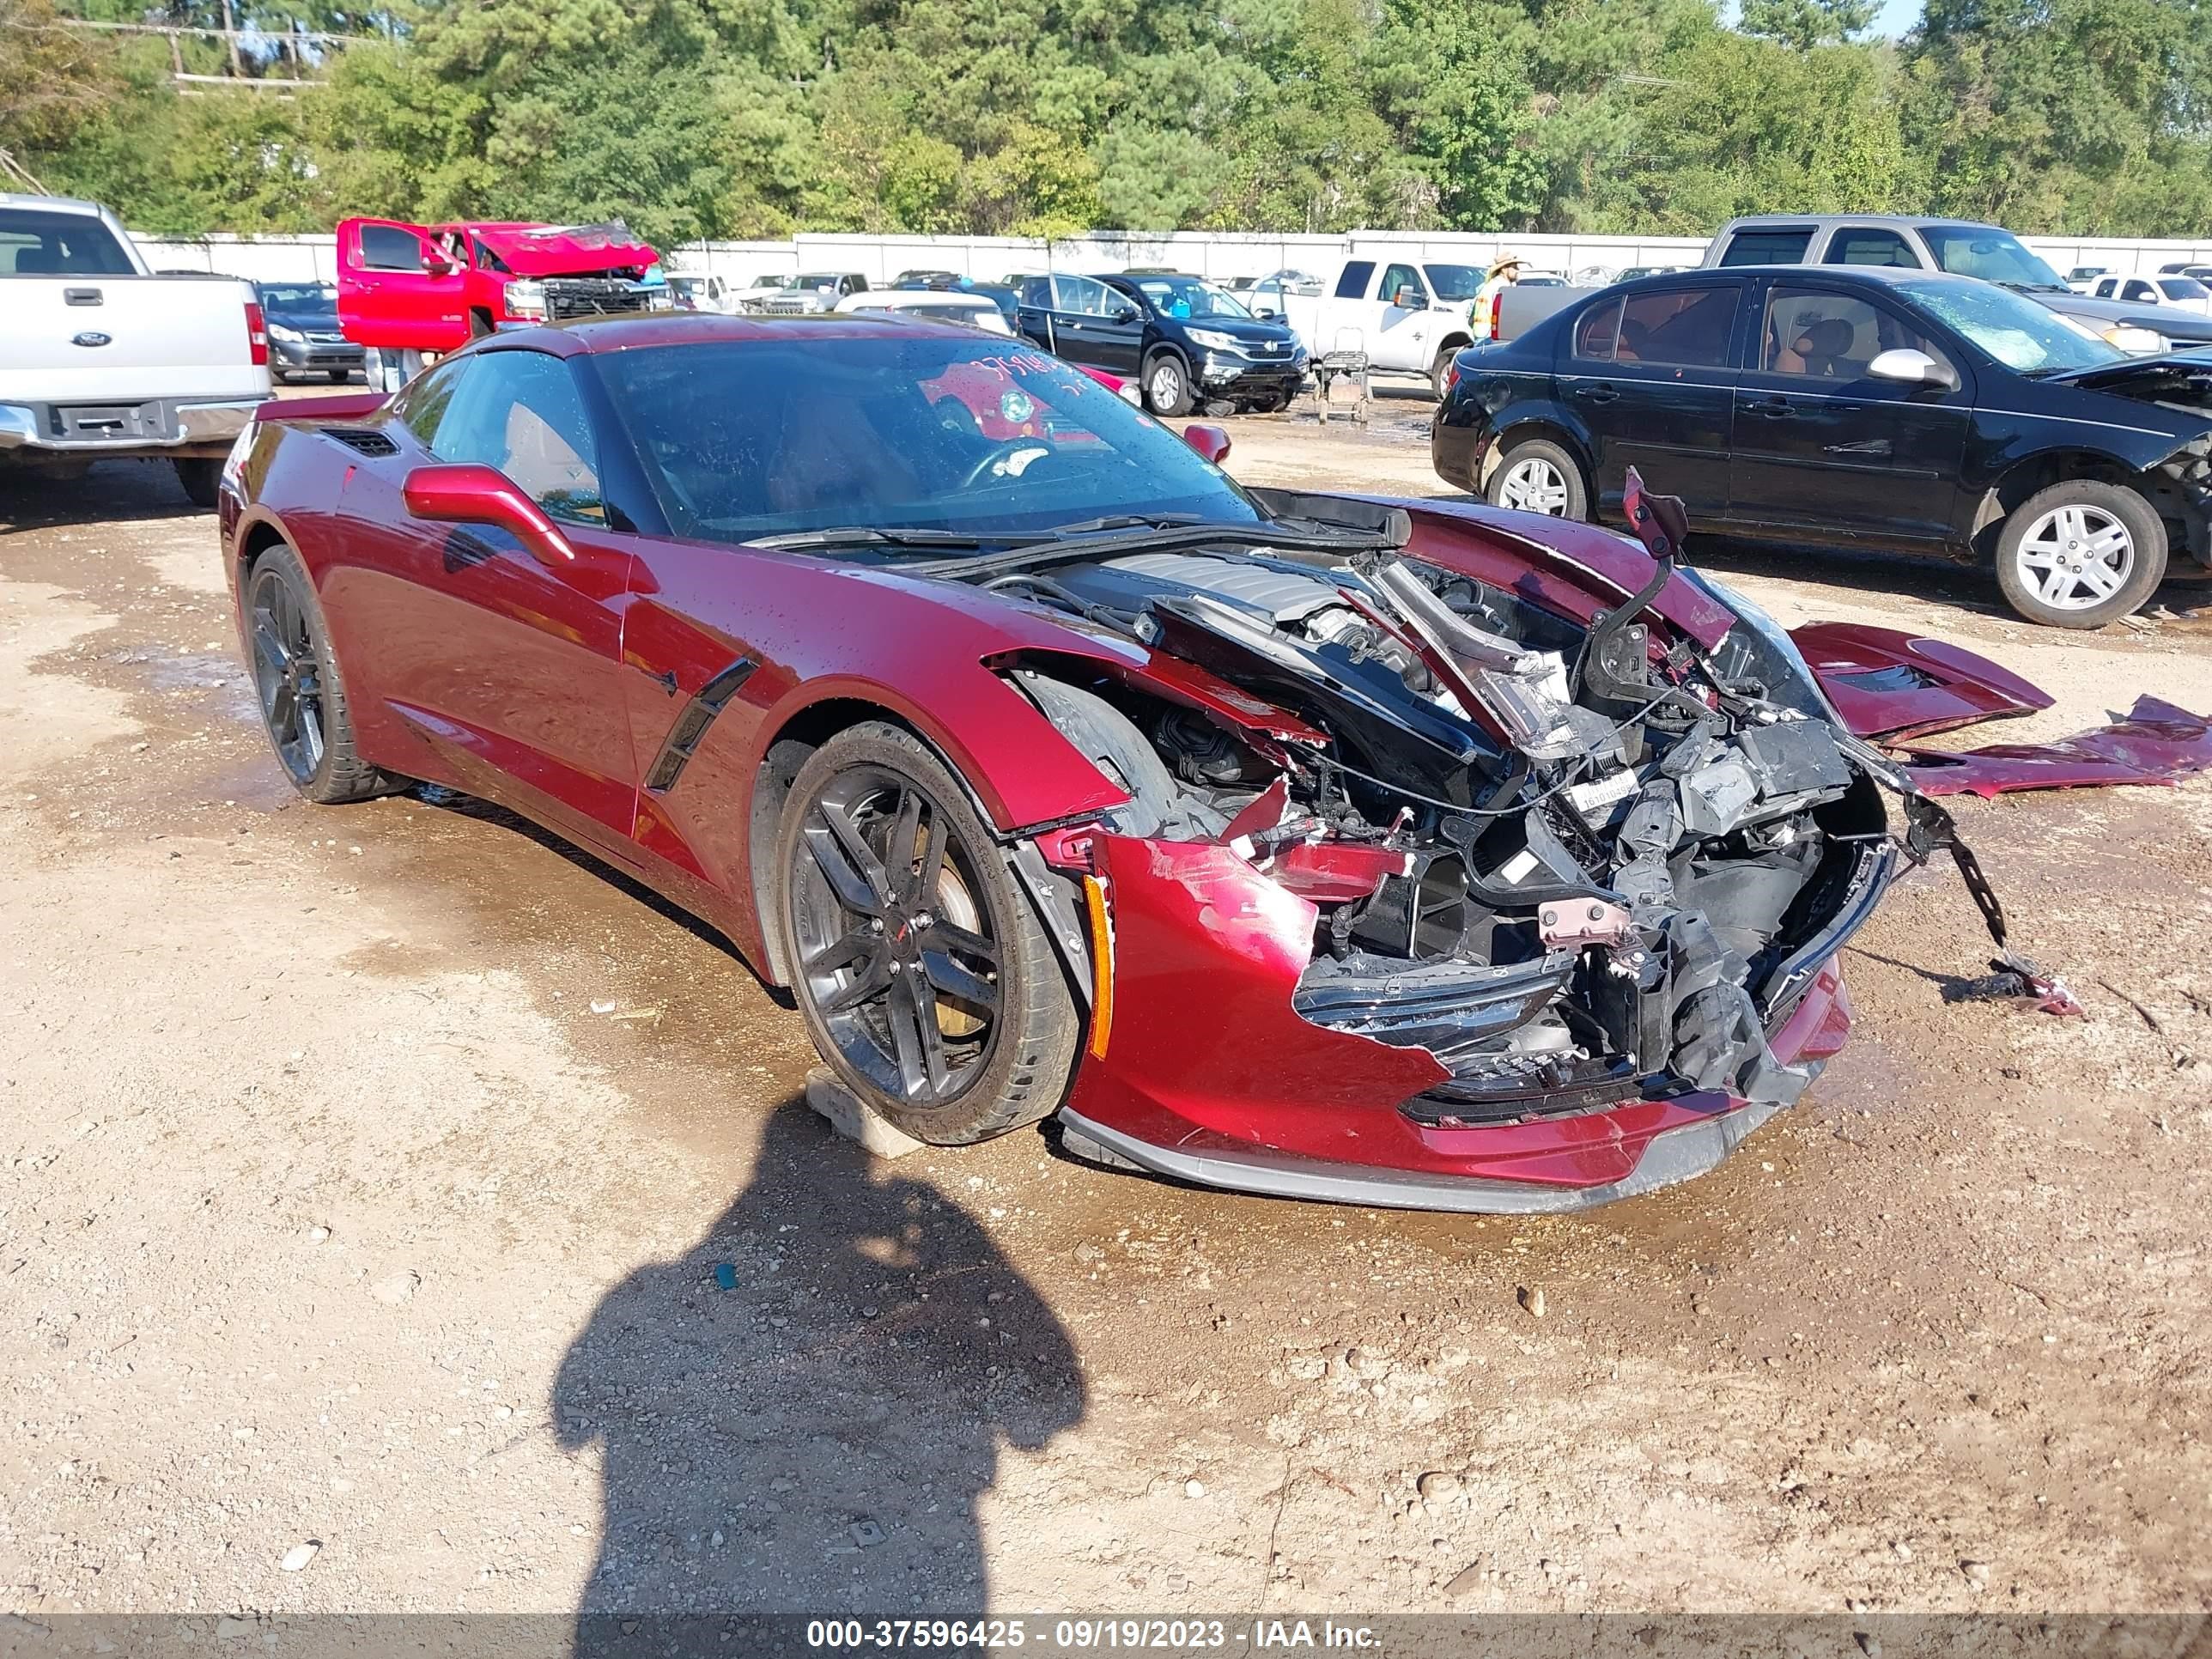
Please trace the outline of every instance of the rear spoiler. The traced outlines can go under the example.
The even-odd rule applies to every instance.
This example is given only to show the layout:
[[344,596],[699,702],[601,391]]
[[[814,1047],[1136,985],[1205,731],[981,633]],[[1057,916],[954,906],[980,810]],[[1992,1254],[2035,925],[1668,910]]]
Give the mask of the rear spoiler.
[[258,422],[347,422],[364,419],[381,410],[388,401],[388,394],[378,391],[310,398],[273,399],[258,405],[253,418]]

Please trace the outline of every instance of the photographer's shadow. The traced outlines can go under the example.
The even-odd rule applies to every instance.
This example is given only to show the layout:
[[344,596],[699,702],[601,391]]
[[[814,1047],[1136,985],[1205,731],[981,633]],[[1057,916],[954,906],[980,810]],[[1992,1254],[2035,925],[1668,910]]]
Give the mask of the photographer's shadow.
[[1083,1418],[1085,1396],[1068,1334],[981,1228],[933,1188],[869,1159],[794,1098],[772,1115],[750,1186],[682,1258],[646,1265],[607,1294],[565,1356],[555,1387],[555,1419],[562,1447],[604,1449],[602,1547],[579,1610],[579,1650],[592,1651],[616,1621],[662,1614],[974,1615],[985,1608],[987,1582],[976,1500],[994,1481],[1000,1443],[1034,1449]]

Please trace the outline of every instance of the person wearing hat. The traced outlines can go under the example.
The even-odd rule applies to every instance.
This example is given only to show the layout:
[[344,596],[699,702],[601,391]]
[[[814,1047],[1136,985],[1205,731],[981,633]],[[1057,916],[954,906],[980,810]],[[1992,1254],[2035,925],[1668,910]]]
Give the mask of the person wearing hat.
[[1506,287],[1517,283],[1524,261],[1516,253],[1505,252],[1500,253],[1488,268],[1484,282],[1479,286],[1470,307],[1468,320],[1479,338],[1489,338],[1491,334],[1491,308],[1495,297]]

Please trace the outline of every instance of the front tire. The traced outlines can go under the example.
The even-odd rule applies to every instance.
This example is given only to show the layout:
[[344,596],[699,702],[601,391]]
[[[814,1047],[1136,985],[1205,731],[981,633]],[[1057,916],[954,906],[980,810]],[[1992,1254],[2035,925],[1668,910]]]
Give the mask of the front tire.
[[1502,455],[1485,492],[1492,505],[1582,521],[1589,518],[1588,495],[1579,465],[1567,451],[1551,441],[1531,439],[1514,444]]
[[1054,949],[957,776],[910,732],[872,721],[832,737],[802,765],[784,806],[777,849],[780,939],[797,1002],[815,1046],[848,1089],[908,1136],[939,1146],[970,1145],[1040,1120],[1057,1108],[1071,1073],[1082,1025]]
[[177,459],[172,462],[175,473],[185,495],[193,505],[203,509],[212,509],[218,505],[222,462],[213,459]]
[[367,763],[358,755],[342,676],[312,580],[294,549],[279,542],[259,555],[246,579],[245,605],[248,653],[264,726],[281,767],[299,793],[318,804],[343,804],[394,793],[405,783]]
[[2170,551],[2164,524],[2148,501],[2131,488],[2076,478],[2051,485],[2023,502],[2007,520],[1997,544],[1996,563],[1999,585],[2008,603],[2023,617],[2046,625],[2083,629],[2099,628],[2133,612],[2149,599],[2165,577]]
[[1450,371],[1459,352],[1465,349],[1465,342],[1448,345],[1440,349],[1431,368],[1431,377],[1434,396],[1440,404],[1445,400],[1450,389]]
[[1157,354],[1145,368],[1143,387],[1146,406],[1156,416],[1164,418],[1178,417],[1189,412],[1194,401],[1188,371],[1182,359],[1171,351]]

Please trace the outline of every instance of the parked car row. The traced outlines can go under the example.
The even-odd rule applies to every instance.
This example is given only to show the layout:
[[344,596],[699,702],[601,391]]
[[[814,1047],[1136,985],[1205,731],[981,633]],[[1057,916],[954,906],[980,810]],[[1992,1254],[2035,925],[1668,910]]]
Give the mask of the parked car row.
[[1757,258],[1728,257],[1744,246],[1724,234],[1705,270],[1583,293],[1515,338],[1462,351],[1432,431],[1432,460],[1440,477],[1505,507],[1580,520],[1616,514],[1630,468],[1685,501],[1692,528],[1762,539],[1906,552],[1993,567],[2006,600],[2023,617],[2061,627],[2097,627],[2138,608],[2169,573],[2212,575],[2212,356],[2135,356],[2058,306],[2033,281],[1992,283],[1898,259],[1787,265],[1843,233],[1825,226],[1806,236],[1755,230]]

